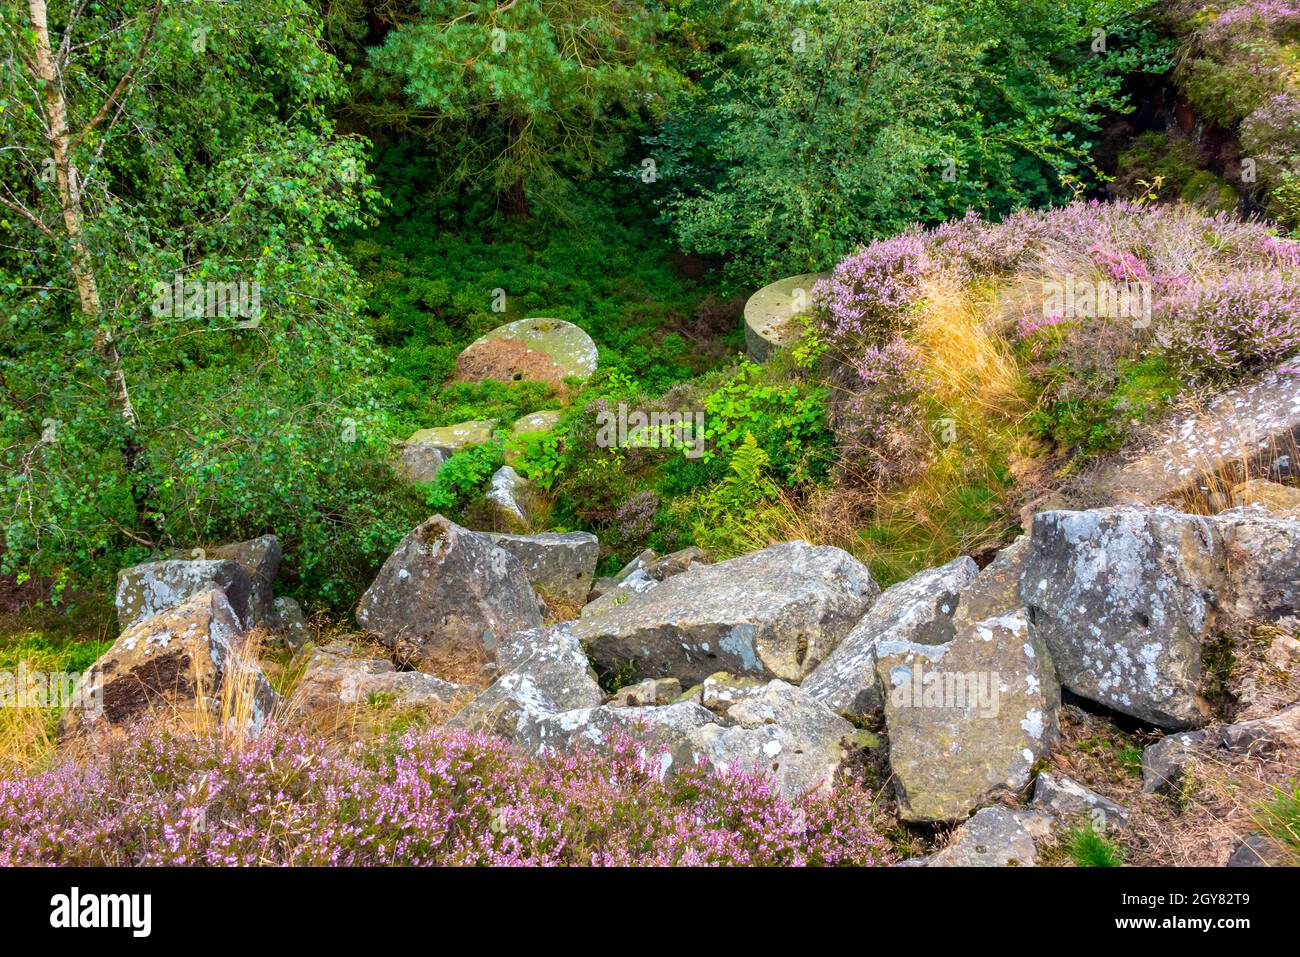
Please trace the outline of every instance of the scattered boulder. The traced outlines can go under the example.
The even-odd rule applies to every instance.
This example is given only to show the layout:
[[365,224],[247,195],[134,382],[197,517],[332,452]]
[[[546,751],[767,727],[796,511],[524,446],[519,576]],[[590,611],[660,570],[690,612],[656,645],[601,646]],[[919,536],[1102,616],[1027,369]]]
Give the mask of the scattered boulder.
[[881,682],[890,747],[890,760],[901,818],[914,822],[955,822],[981,804],[1020,793],[1029,783],[1034,763],[1045,756],[1058,736],[1059,689],[1048,650],[1031,634],[1022,613],[977,623],[957,634],[949,643],[937,646],[890,642],[877,646],[877,673]]
[[1232,491],[1232,505],[1243,507],[1255,506],[1263,508],[1281,518],[1300,519],[1300,487],[1288,486],[1262,479],[1251,479],[1236,486]]
[[502,639],[495,649],[495,657],[498,670],[502,675],[526,674],[545,697],[548,709],[558,711],[599,706],[603,696],[581,644],[572,634],[571,623],[566,622],[551,626],[518,631]]
[[234,609],[220,588],[210,587],[126,629],[109,650],[82,676],[74,690],[74,706],[62,717],[61,730],[65,735],[108,726],[119,726],[153,712],[180,719],[205,714],[210,719],[242,721],[254,732],[262,727],[279,699],[255,661],[245,656],[245,631]]
[[312,654],[293,695],[294,704],[306,712],[312,712],[373,702],[381,696],[394,705],[405,707],[441,706],[453,703],[462,690],[459,686],[422,672],[398,671],[391,661],[384,659],[365,659],[346,656],[318,648]]
[[655,581],[660,582],[688,570],[694,564],[707,564],[707,556],[703,549],[696,546],[691,546],[663,556],[650,558],[644,562],[644,573]]
[[1037,842],[1050,836],[1051,818],[1046,814],[1035,810],[997,806],[981,809],[954,831],[948,844],[940,851],[923,859],[925,867],[971,867],[1038,866]]
[[613,585],[583,607],[580,613],[580,617],[589,617],[624,604],[634,595],[647,591],[657,586],[658,582],[651,578],[644,569],[637,569],[621,581]]
[[1162,727],[1174,729],[1203,724],[1209,709],[1198,694],[1204,645],[1212,623],[1224,554],[1210,519],[1170,511],[1108,508],[1090,511],[1052,511],[1036,515],[1020,590],[1028,610],[1031,632],[1048,646],[1062,683],[1076,694]]
[[793,276],[773,282],[754,293],[745,304],[744,311],[745,335],[749,358],[756,362],[765,362],[776,349],[790,346],[797,342],[801,328],[796,318],[810,310],[812,303],[812,289],[815,283],[827,277],[829,273],[813,273]]
[[254,573],[246,566],[235,560],[205,559],[170,559],[148,562],[119,571],[116,592],[118,625],[125,630],[184,603],[193,597],[216,588],[223,592],[242,627],[250,627],[267,616],[270,610],[270,595],[259,589]]
[[1037,775],[1031,807],[1049,814],[1065,825],[1074,825],[1085,819],[1098,833],[1122,828],[1128,824],[1129,813],[1126,808],[1097,794],[1084,786],[1066,777],[1059,777],[1046,770]]
[[[527,414],[519,419],[513,424],[510,438],[515,441],[527,435],[537,435],[552,432],[558,423],[561,413],[555,410],[544,410]],[[521,456],[521,451],[514,447],[512,443],[508,443],[505,452],[505,464],[514,466]]]
[[599,543],[596,536],[583,532],[522,535],[502,533],[488,533],[491,540],[517,558],[523,566],[530,582],[539,592],[576,604],[584,603],[590,590],[599,554]]
[[397,455],[393,465],[394,472],[404,480],[413,483],[428,483],[434,481],[439,470],[449,457],[450,452],[430,442],[406,441],[397,444]]
[[688,737],[694,751],[705,758],[711,766],[725,773],[734,769],[751,773],[770,772],[784,796],[792,800],[806,793],[831,791],[841,769],[868,746],[879,746],[879,740],[868,732],[858,732],[850,723],[819,702],[783,681],[773,680],[759,694],[745,698],[727,711],[728,725],[707,724],[692,731]]
[[399,657],[431,672],[479,653],[492,661],[498,643],[518,631],[542,626],[542,617],[523,564],[485,535],[466,530],[438,514],[417,527],[399,543],[359,602],[357,622]]
[[881,707],[880,692],[875,669],[875,647],[882,641],[911,642],[929,645],[944,644],[953,638],[952,617],[963,587],[975,579],[978,570],[971,558],[961,557],[943,566],[925,570],[885,590],[867,613],[826,659],[801,685],[802,690],[835,711],[861,714]]
[[612,696],[608,704],[613,707],[645,707],[671,704],[682,695],[681,683],[675,678],[662,678],[660,679],[649,679],[621,689]]
[[526,379],[547,382],[559,388],[568,377],[586,380],[596,371],[599,352],[589,335],[573,323],[551,318],[528,318],[507,323],[483,335],[464,350],[457,359],[456,376],[461,381],[480,381],[488,379],[503,381]]
[[462,449],[492,441],[498,420],[493,419],[468,421],[446,426],[420,430],[412,434],[404,444],[429,446],[448,455]]
[[1271,621],[1300,612],[1300,520],[1282,518],[1259,508],[1237,508],[1210,517],[1209,521],[1222,543],[1226,584],[1219,589],[1219,612],[1228,621],[1243,623],[1249,621]]
[[740,701],[762,694],[768,683],[762,679],[751,677],[739,677],[726,672],[717,672],[683,693],[678,700],[688,700],[693,701],[714,712],[724,713]]
[[1147,793],[1163,793],[1179,786],[1186,768],[1195,761],[1219,757],[1271,756],[1280,753],[1300,753],[1300,703],[1269,717],[1240,722],[1224,726],[1165,736],[1145,749],[1142,758],[1143,791]]
[[535,491],[530,483],[519,475],[513,467],[505,464],[493,474],[486,499],[497,516],[509,527],[524,530],[531,528],[535,503]]
[[651,677],[674,676],[685,682],[696,682],[721,669],[742,675],[798,681],[810,674],[831,652],[873,602],[879,590],[866,567],[841,549],[794,541],[712,565],[698,565],[643,592],[630,595],[625,603],[577,620],[574,633],[586,643],[597,667],[612,670],[632,664],[639,674]]
[[274,599],[269,620],[270,627],[281,636],[292,649],[300,647],[307,641],[307,627],[305,615],[297,601],[290,597],[279,597]]

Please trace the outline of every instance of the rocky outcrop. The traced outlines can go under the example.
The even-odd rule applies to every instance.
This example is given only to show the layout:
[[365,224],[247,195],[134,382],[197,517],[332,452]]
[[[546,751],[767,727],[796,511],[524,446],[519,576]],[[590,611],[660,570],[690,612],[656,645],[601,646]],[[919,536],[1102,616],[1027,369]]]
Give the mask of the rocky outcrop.
[[952,617],[964,587],[974,580],[978,571],[972,559],[961,557],[943,566],[923,571],[885,590],[867,613],[826,659],[801,685],[803,691],[837,712],[864,713],[881,707],[880,693],[875,668],[875,649],[880,642],[912,642],[929,645],[944,644],[953,638]]
[[1031,633],[1048,646],[1062,683],[1077,694],[1165,728],[1181,728],[1204,722],[1208,710],[1198,694],[1204,644],[1209,634],[1223,565],[1223,550],[1209,519],[1163,510],[1105,509],[1091,511],[1053,511],[1036,515],[1021,584],[1022,597],[1028,609]]
[[707,724],[689,733],[688,739],[695,754],[706,759],[711,766],[724,772],[770,773],[785,797],[792,800],[808,792],[828,792],[835,784],[840,770],[867,746],[879,743],[869,732],[859,732],[847,721],[788,683],[776,679],[764,687],[760,693],[740,701],[726,712],[727,724]]
[[197,548],[184,555],[140,564],[118,572],[116,603],[119,627],[125,629],[186,601],[193,596],[215,587],[223,590],[243,627],[249,628],[268,618],[272,612],[273,585],[281,563],[281,546],[275,535],[208,549]]
[[542,618],[525,569],[519,561],[484,535],[466,530],[438,514],[420,525],[401,541],[361,599],[356,615],[358,623],[398,656],[431,673],[479,654],[491,662],[501,641],[519,631],[542,626]]
[[585,532],[525,534],[488,533],[493,542],[510,553],[522,563],[531,585],[541,593],[575,604],[583,604],[590,590],[599,554],[599,543],[595,536]]
[[598,668],[613,670],[630,665],[646,677],[676,677],[685,682],[696,682],[717,671],[800,682],[828,656],[874,602],[878,589],[868,570],[841,549],[790,542],[713,565],[696,566],[610,609],[578,620],[573,631],[587,646]]
[[458,686],[422,672],[400,671],[387,659],[353,657],[325,649],[316,649],[311,656],[292,697],[292,704],[306,713],[381,702],[400,707],[450,706],[463,692]]
[[245,631],[233,607],[219,588],[211,587],[125,630],[109,650],[83,675],[74,691],[74,705],[62,718],[61,731],[66,734],[129,723],[149,715],[176,720],[228,720],[257,731],[264,723],[279,700],[254,659],[246,655]]
[[1045,756],[1058,735],[1059,688],[1047,649],[1031,634],[1021,613],[978,623],[959,632],[948,644],[933,646],[911,643],[886,643],[877,647],[877,673],[882,686],[890,759],[901,818],[915,822],[958,821],[974,808],[1002,797],[1017,795],[1028,785],[1034,763]]

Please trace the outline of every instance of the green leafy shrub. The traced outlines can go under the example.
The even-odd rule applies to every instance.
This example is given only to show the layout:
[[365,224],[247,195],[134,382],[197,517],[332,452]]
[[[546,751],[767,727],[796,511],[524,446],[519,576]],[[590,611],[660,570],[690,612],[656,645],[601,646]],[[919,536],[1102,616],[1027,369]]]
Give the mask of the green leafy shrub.
[[493,442],[457,451],[440,467],[433,482],[429,484],[426,501],[429,506],[441,512],[457,513],[480,496],[493,473],[501,466],[503,459],[501,447]]

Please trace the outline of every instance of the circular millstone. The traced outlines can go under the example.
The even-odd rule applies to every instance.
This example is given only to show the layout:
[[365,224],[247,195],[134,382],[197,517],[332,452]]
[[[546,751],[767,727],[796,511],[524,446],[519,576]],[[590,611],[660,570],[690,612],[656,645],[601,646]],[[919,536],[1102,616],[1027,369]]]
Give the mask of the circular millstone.
[[799,338],[802,327],[793,319],[811,309],[811,293],[813,285],[819,280],[828,277],[830,273],[813,273],[798,275],[779,280],[764,287],[750,297],[744,308],[745,335],[749,357],[756,362],[764,362],[775,349],[790,346]]
[[463,380],[476,381],[487,379],[506,381],[533,379],[561,385],[564,378],[573,377],[585,380],[595,372],[598,358],[595,344],[584,330],[570,322],[551,318],[529,318],[505,324],[482,336],[464,350],[457,361],[457,376]]

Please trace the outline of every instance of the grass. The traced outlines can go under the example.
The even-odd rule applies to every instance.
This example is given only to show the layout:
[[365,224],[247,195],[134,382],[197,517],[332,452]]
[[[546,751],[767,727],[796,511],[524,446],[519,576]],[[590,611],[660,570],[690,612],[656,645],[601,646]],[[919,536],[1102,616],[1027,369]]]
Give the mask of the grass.
[[1254,810],[1254,818],[1261,831],[1273,839],[1285,852],[1292,865],[1300,865],[1300,784],[1293,780],[1285,787],[1275,787],[1272,798],[1257,804]]
[[1082,824],[1067,832],[1064,838],[1065,846],[1070,859],[1077,867],[1118,867],[1123,864],[1126,856],[1124,849],[1098,832],[1089,824]]

